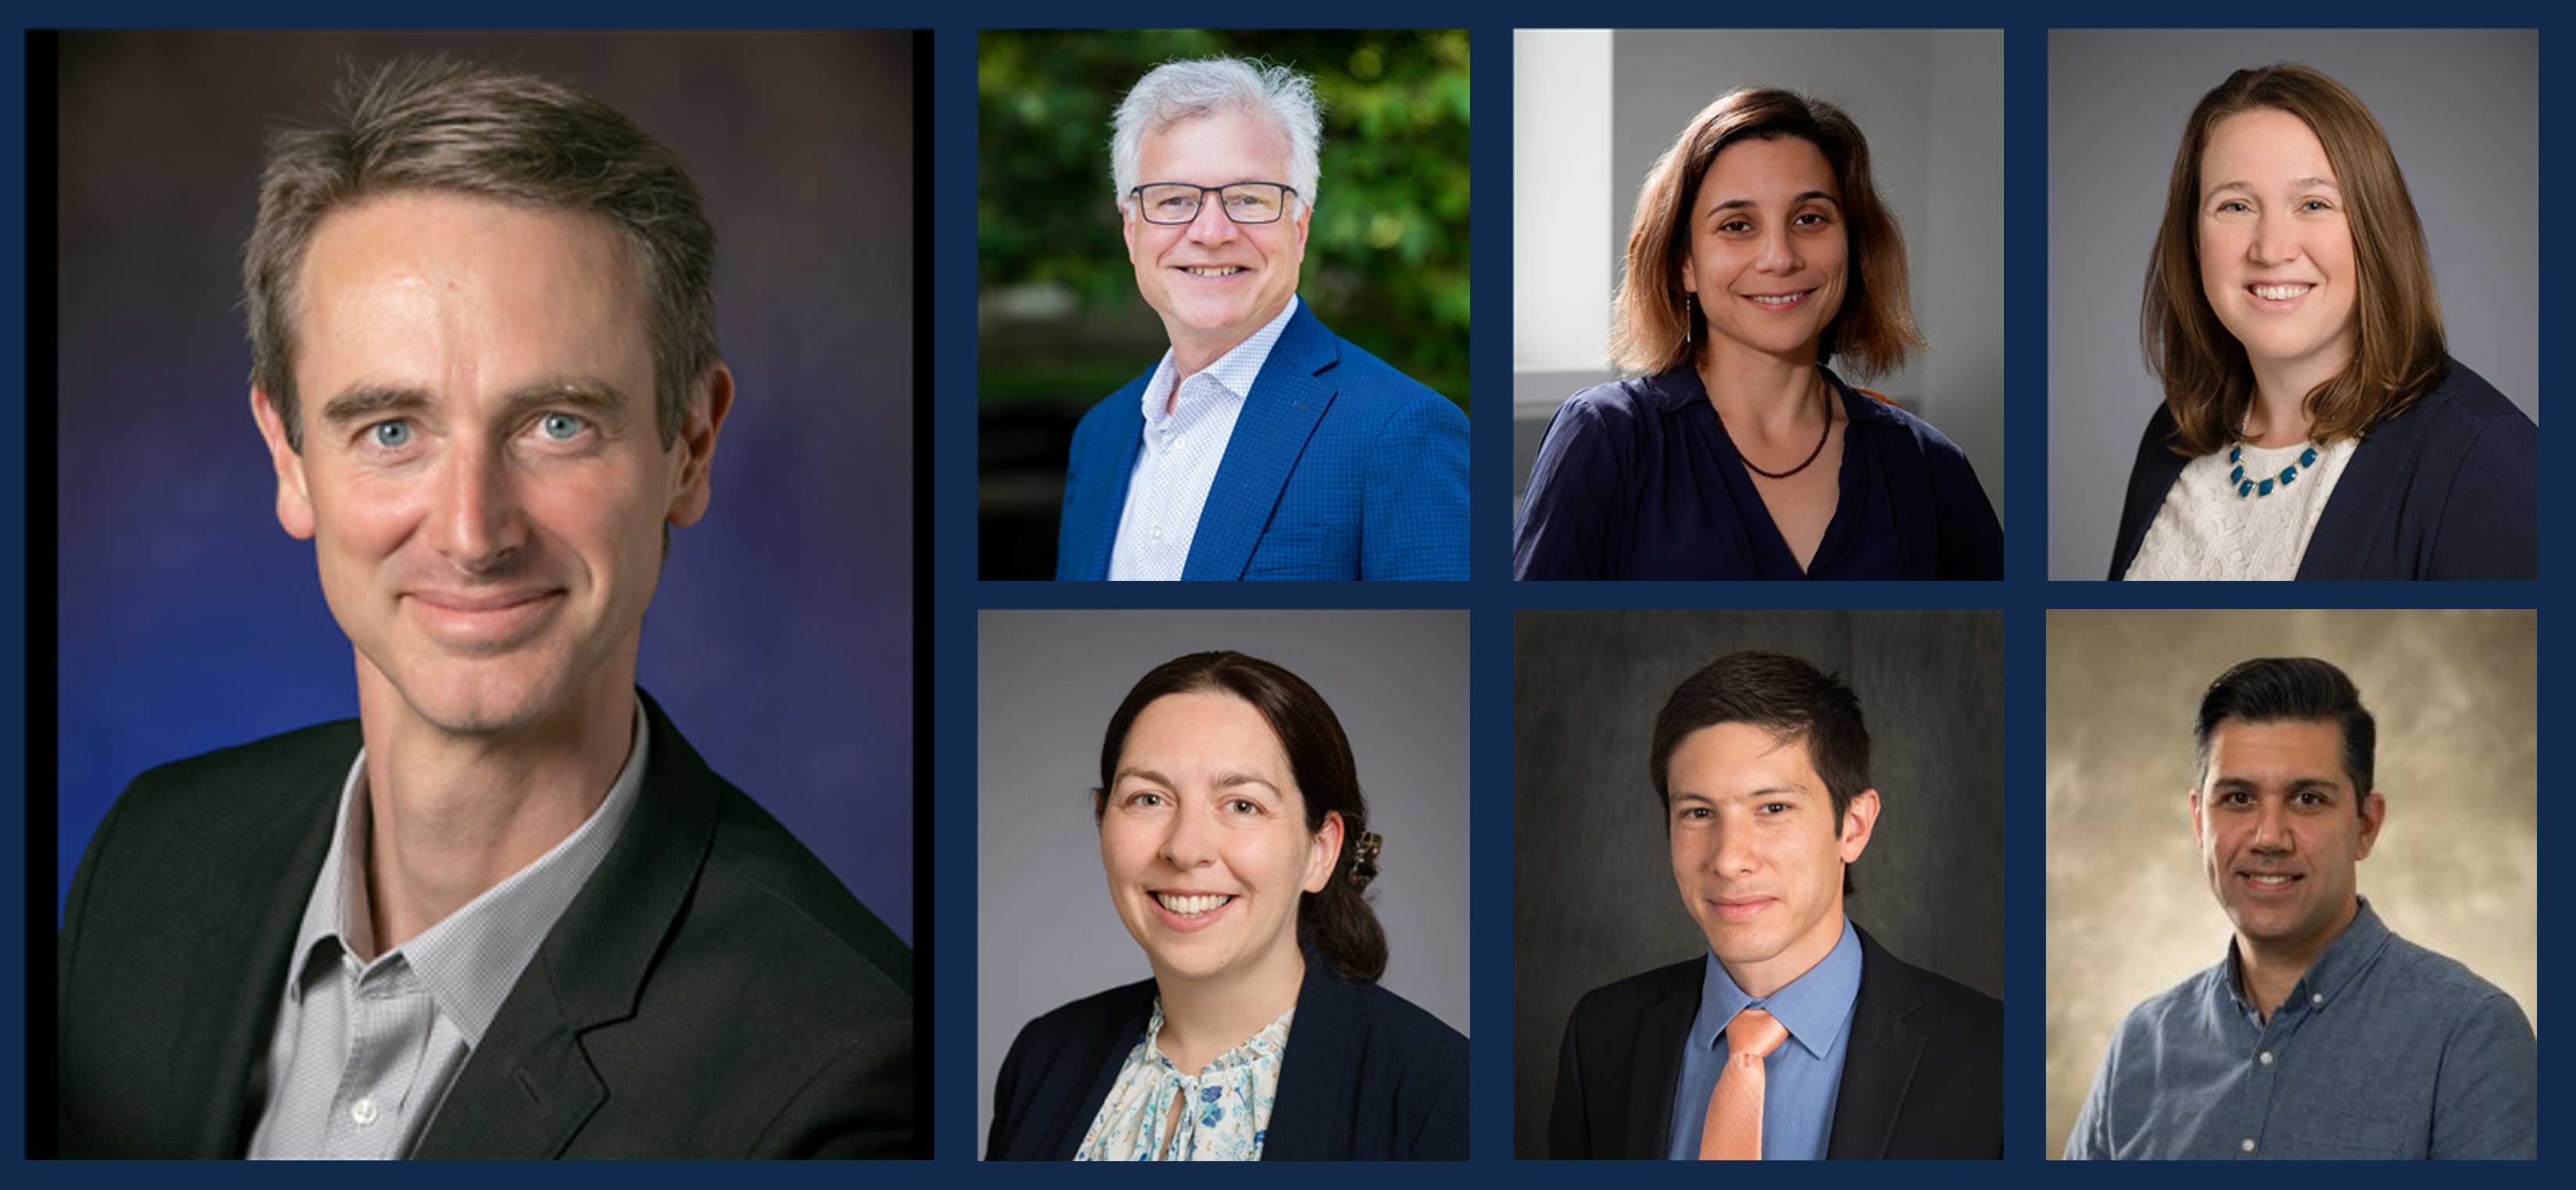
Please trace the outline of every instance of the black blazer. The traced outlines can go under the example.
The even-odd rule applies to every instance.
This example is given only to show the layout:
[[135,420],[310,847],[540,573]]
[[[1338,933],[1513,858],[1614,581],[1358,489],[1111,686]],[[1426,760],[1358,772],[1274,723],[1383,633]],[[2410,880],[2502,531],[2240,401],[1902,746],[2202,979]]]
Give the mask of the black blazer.
[[[1264,1161],[1308,1159],[1467,1159],[1468,1047],[1465,1037],[1426,1011],[1373,984],[1350,983],[1310,950],[1262,1153]],[[1029,1023],[1015,1040],[998,1075],[987,1159],[1071,1160],[1115,1085],[1117,1074],[1149,1023],[1157,985],[1149,979],[1068,1004]]]
[[[2300,580],[2538,579],[2538,429],[2524,413],[2474,372],[2452,359],[2448,376],[2401,414],[2376,428],[2354,452],[2315,528],[2295,576]],[[2167,494],[2189,460],[2167,448],[2177,426],[2167,407],[2159,404],[2140,444],[2124,503],[2109,579],[2120,580],[2130,566]]]
[[[765,811],[709,769],[649,697],[651,747],[640,795],[621,836],[530,961],[418,1144],[417,1157],[702,1157],[913,1154],[911,952]],[[58,1141],[63,1157],[234,1157],[245,1153],[265,1098],[253,1075],[266,1057],[301,915],[329,845],[340,790],[361,742],[356,721],[342,721],[159,767],[129,785],[91,840],[67,901],[58,957]]]
[[[1901,962],[1857,927],[1864,965],[1827,1150],[1829,1159],[1995,1159],[2003,1154],[2004,1013],[2002,1003],[1942,976]],[[1706,960],[1703,956],[1588,992],[1573,1011],[1563,1039],[1549,1131],[1550,1157],[1557,1159],[1661,1159],[1667,1156],[1683,1046],[1700,1004]]]

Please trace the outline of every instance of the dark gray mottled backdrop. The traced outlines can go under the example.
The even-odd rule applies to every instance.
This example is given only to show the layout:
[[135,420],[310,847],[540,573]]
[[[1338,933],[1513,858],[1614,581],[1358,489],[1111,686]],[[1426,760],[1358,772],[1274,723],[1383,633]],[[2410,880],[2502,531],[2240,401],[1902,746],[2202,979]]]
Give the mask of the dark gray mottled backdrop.
[[1514,1155],[1542,1158],[1562,1032],[1576,999],[1596,986],[1706,953],[1705,938],[1680,902],[1647,763],[1654,719],[1675,686],[1717,656],[1746,648],[1790,653],[1843,677],[1858,694],[1872,739],[1872,778],[1883,804],[1872,842],[1851,871],[1858,893],[1846,903],[1848,915],[1898,957],[1999,997],[2004,987],[2004,624],[1999,612],[1521,612],[1515,621],[1513,750],[1515,763]]
[[708,761],[772,810],[902,936],[913,936],[912,843],[912,52],[909,35],[459,34],[67,34],[60,42],[59,502],[59,898],[93,829],[125,782],[150,765],[356,713],[352,653],[321,597],[310,544],[289,540],[274,519],[275,478],[247,407],[248,352],[238,294],[239,247],[252,226],[264,131],[278,122],[319,119],[343,54],[369,66],[399,53],[437,51],[553,77],[621,109],[687,160],[722,241],[716,275],[721,341],[739,390],[714,460],[712,509],[698,526],[679,532],[643,637],[641,677]]

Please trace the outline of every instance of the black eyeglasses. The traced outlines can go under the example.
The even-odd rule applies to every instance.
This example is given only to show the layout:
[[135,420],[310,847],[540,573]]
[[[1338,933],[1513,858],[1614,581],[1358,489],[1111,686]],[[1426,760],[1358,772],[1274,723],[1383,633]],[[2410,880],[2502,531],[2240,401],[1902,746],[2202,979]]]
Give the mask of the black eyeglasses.
[[1204,187],[1183,183],[1156,183],[1137,186],[1131,192],[1143,220],[1160,225],[1188,224],[1198,219],[1205,194],[1217,193],[1221,210],[1235,224],[1265,224],[1278,221],[1284,214],[1288,198],[1296,193],[1292,187],[1270,182],[1242,182],[1219,187]]

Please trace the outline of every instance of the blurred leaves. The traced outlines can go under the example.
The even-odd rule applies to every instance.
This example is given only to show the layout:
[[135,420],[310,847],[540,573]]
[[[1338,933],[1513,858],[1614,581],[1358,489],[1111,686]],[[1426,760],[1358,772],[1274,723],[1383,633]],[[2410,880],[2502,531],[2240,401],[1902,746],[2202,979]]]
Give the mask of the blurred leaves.
[[[1108,155],[1109,117],[1118,99],[1148,70],[1167,60],[1224,55],[1265,59],[1315,75],[1325,103],[1325,144],[1300,292],[1326,326],[1466,406],[1469,327],[1469,39],[1465,30],[1068,32],[992,30],[979,40],[978,290],[1044,284],[1069,290],[1085,312],[1116,313],[1141,304],[1118,224]],[[986,354],[984,394],[1029,390],[1035,377],[1006,374],[1038,366]],[[1144,369],[1151,359],[1137,359],[1121,379]]]

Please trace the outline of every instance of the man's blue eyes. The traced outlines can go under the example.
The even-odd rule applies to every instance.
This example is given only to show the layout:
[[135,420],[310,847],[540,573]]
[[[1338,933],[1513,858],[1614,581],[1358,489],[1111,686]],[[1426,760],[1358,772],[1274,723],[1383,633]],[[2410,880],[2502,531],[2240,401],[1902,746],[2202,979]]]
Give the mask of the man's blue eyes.
[[583,424],[579,418],[563,413],[548,413],[541,419],[539,425],[541,430],[547,437],[559,440],[567,440],[578,435],[583,428]]
[[409,444],[413,436],[413,429],[408,422],[396,420],[378,423],[370,429],[370,434],[376,446],[387,449],[397,449]]

